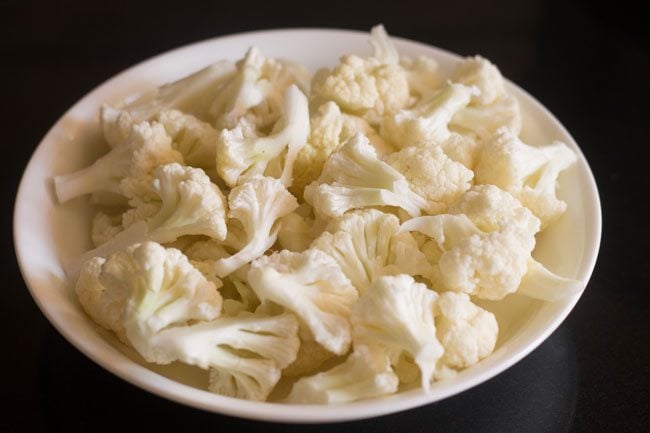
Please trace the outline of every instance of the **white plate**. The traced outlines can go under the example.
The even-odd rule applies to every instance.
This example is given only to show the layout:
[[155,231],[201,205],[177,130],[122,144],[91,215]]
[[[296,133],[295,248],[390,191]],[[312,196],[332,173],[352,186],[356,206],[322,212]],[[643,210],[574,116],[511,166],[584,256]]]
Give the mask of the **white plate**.
[[[365,418],[404,410],[440,400],[468,389],[500,373],[532,351],[558,327],[579,299],[579,295],[554,303],[545,303],[514,295],[499,303],[485,303],[497,316],[500,326],[500,335],[495,352],[477,365],[458,374],[456,378],[434,384],[430,394],[415,390],[384,398],[331,406],[303,406],[253,402],[216,395],[206,391],[207,374],[191,367],[177,366],[157,367],[145,366],[134,353],[100,330],[84,315],[65,278],[61,264],[91,247],[89,236],[91,209],[86,199],[77,199],[63,206],[57,204],[53,194],[51,177],[89,165],[103,150],[98,124],[98,108],[102,102],[116,103],[128,95],[177,79],[210,63],[225,58],[233,60],[241,58],[249,46],[256,45],[267,55],[295,60],[314,70],[322,66],[333,66],[343,53],[370,53],[367,33],[337,30],[296,29],[254,32],[213,39],[171,51],[141,63],[107,81],[80,100],[55,124],[41,142],[26,169],[17,194],[14,224],[15,247],[22,273],[34,299],[50,322],[77,348],[97,363],[118,376],[148,391],[181,403],[210,411],[247,418],[292,422],[325,422]],[[569,204],[568,212],[539,238],[535,256],[555,272],[587,282],[593,270],[600,242],[601,214],[597,189],[587,162],[569,133],[542,105],[518,87],[511,85],[511,90],[519,99],[524,116],[523,139],[533,144],[544,144],[556,139],[565,142],[579,154],[578,162],[560,177],[560,194]],[[443,72],[449,73],[460,58],[456,55],[421,43],[394,38],[397,48],[405,55],[429,54],[438,61]]]

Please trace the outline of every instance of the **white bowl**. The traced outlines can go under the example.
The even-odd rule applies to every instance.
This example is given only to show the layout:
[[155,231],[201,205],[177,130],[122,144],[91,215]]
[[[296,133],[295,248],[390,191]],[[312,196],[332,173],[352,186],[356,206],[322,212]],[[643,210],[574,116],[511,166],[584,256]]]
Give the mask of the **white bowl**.
[[[89,164],[104,151],[98,124],[98,108],[102,102],[116,103],[131,94],[177,79],[210,63],[224,58],[239,59],[250,45],[256,45],[267,55],[295,60],[314,70],[324,65],[331,66],[345,53],[369,53],[368,34],[354,31],[293,29],[256,32],[217,38],[174,50],[141,63],[107,81],[80,100],[55,124],[41,142],[27,166],[17,194],[14,221],[15,246],[22,273],[33,297],[45,315],[64,337],[95,362],[121,378],[153,393],[181,403],[210,411],[247,418],[291,422],[328,422],[365,418],[405,410],[440,400],[473,387],[505,370],[531,352],[557,328],[578,301],[580,294],[552,304],[513,295],[498,303],[485,303],[496,314],[501,329],[495,352],[478,364],[459,373],[455,378],[434,384],[429,395],[417,389],[388,397],[340,405],[314,405],[306,406],[253,402],[216,395],[206,391],[207,374],[197,369],[180,365],[162,367],[145,364],[134,352],[100,329],[84,314],[74,296],[61,265],[90,247],[91,207],[86,199],[78,199],[63,206],[58,205],[53,194],[51,177],[78,169]],[[538,239],[535,256],[554,272],[581,280],[585,287],[595,265],[601,234],[601,212],[597,188],[587,162],[574,141],[558,120],[530,95],[514,85],[510,85],[512,91],[519,99],[524,116],[523,139],[533,144],[544,144],[556,139],[566,143],[579,154],[578,162],[561,176],[559,193],[569,204],[567,213]],[[405,55],[430,55],[438,61],[443,72],[449,73],[460,58],[456,55],[418,42],[394,38],[397,48]]]

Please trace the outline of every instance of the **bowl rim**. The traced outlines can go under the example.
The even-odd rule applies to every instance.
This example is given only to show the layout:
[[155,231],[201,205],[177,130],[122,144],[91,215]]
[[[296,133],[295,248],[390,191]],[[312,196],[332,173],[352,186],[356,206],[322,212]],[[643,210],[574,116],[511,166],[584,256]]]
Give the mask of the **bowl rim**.
[[[339,405],[301,405],[265,402],[255,402],[217,395],[170,379],[135,363],[116,350],[110,351],[99,342],[89,341],[59,321],[33,290],[36,284],[27,270],[24,236],[26,219],[21,217],[27,211],[25,207],[26,181],[45,142],[60,127],[62,122],[74,109],[124,75],[166,57],[173,57],[184,51],[193,51],[204,45],[245,37],[262,37],[270,35],[300,33],[306,38],[311,34],[368,38],[368,32],[340,28],[294,27],[241,32],[206,39],[174,48],[141,61],[112,76],[86,93],[61,115],[40,141],[31,156],[22,174],[14,205],[13,220],[13,241],[20,272],[33,299],[47,319],[67,341],[95,363],[123,380],[160,397],[203,410],[238,417],[263,421],[300,423],[342,422],[390,414],[425,405],[450,397],[495,377],[522,359],[539,346],[564,320],[572,310],[584,291],[594,270],[600,247],[602,232],[602,210],[598,188],[592,171],[582,151],[566,128],[551,112],[529,93],[508,79],[510,85],[527,98],[534,107],[542,112],[570,140],[569,144],[578,154],[578,162],[583,164],[588,185],[593,197],[590,214],[594,224],[592,230],[586,233],[583,263],[579,277],[583,284],[583,290],[567,300],[558,315],[521,350],[482,374],[456,384],[438,398],[431,398],[419,390],[381,398],[382,404],[376,404],[379,400],[373,399]],[[441,54],[457,59],[462,56],[426,43],[391,35],[391,40],[417,48],[433,49]]]

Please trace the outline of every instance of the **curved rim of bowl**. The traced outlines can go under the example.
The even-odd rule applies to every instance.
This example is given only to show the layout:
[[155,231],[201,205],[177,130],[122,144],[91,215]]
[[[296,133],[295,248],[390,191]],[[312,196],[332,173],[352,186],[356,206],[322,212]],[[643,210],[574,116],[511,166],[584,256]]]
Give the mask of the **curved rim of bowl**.
[[[291,34],[299,33],[304,37],[320,35],[359,37],[368,38],[368,32],[356,30],[332,28],[298,28],[273,29],[236,33],[208,39],[181,46],[143,60],[111,77],[87,93],[67,110],[48,131],[33,153],[23,173],[15,200],[13,228],[15,250],[20,270],[30,294],[42,312],[59,333],[75,347],[94,362],[120,378],[140,388],[163,398],[206,411],[244,418],[265,421],[299,423],[340,422],[386,415],[426,405],[458,394],[498,375],[525,357],[540,345],[561,324],[571,311],[584,291],[595,267],[600,246],[602,227],[602,213],[598,189],[592,172],[583,153],[573,138],[555,116],[535,98],[513,82],[507,81],[554,123],[556,127],[570,139],[569,145],[578,152],[593,198],[590,211],[593,221],[593,229],[586,233],[585,255],[578,277],[584,286],[581,292],[566,300],[563,306],[547,327],[540,331],[526,346],[486,372],[455,384],[442,394],[433,397],[418,389],[378,399],[365,400],[339,405],[302,405],[249,401],[218,395],[174,381],[132,361],[112,347],[80,336],[58,319],[34,292],[32,278],[26,270],[26,247],[23,241],[24,225],[22,216],[25,191],[25,180],[30,172],[44,141],[60,126],[62,120],[79,105],[126,74],[163,58],[175,56],[185,51],[192,51],[204,45],[245,37],[260,37],[282,33]],[[457,59],[460,55],[425,43],[391,35],[392,40],[416,48],[433,49],[442,55]]]

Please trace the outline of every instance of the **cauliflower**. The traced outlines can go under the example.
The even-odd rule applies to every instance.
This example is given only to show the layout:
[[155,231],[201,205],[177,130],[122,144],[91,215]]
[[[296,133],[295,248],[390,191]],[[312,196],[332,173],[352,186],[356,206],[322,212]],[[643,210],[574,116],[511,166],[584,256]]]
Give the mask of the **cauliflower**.
[[445,377],[450,373],[449,369],[461,369],[471,366],[493,352],[498,336],[498,325],[494,315],[472,303],[468,295],[463,293],[445,292],[439,295],[435,308],[435,320],[437,337],[445,350],[437,365],[437,375],[441,378]]
[[369,345],[377,345],[386,350],[393,364],[397,363],[401,354],[405,352],[411,356],[420,370],[422,388],[428,393],[435,372],[436,364],[444,353],[444,349],[436,337],[436,328],[434,320],[434,307],[438,295],[423,284],[415,282],[411,276],[405,275],[379,277],[362,295],[352,309],[351,321],[353,328],[353,338],[355,346],[362,344]]
[[[126,213],[123,219],[130,222],[124,225],[130,225],[141,217],[145,217],[148,228],[148,237],[152,240],[162,243],[171,242],[184,235],[203,235],[212,237],[219,240],[225,239],[227,230],[225,219],[226,213],[225,197],[217,186],[212,183],[209,178],[201,169],[185,166],[175,163],[171,163],[158,167],[153,176],[152,189],[158,198],[155,202],[146,203]],[[133,212],[136,216],[128,215]]]
[[411,190],[408,182],[404,176],[388,164],[378,159],[376,152],[363,135],[357,134],[346,142],[340,149],[329,158],[318,180],[305,188],[304,199],[315,208],[316,212],[324,216],[337,217],[352,209],[374,206],[394,206],[402,208],[411,216],[418,216],[421,210],[428,210],[429,204],[426,199],[420,196]]
[[348,357],[344,363],[324,372],[308,377],[304,377],[294,384],[291,392],[285,400],[289,403],[306,404],[322,404],[341,403],[392,394],[397,391],[398,383],[398,378],[392,371],[389,360],[385,353],[379,348],[360,345],[355,348],[353,353]]
[[518,100],[513,96],[507,95],[488,105],[480,106],[470,105],[456,112],[449,124],[451,129],[466,134],[473,135],[480,140],[484,140],[488,139],[495,134],[498,129],[502,127],[507,127],[512,130],[515,134],[519,134],[522,127],[522,120]]
[[286,189],[278,179],[256,176],[244,184],[232,189],[229,196],[229,218],[240,221],[243,231],[242,236],[238,241],[242,246],[237,253],[229,257],[218,260],[215,265],[218,277],[224,277],[246,264],[260,256],[275,243],[281,224],[280,219],[295,210],[298,206],[296,199]]
[[493,185],[475,185],[469,190],[455,203],[448,210],[450,214],[465,215],[483,232],[489,232],[498,231],[501,226],[510,223],[519,227],[524,242],[528,239],[532,239],[540,230],[540,221],[511,194]]
[[298,197],[302,197],[304,188],[319,177],[326,161],[332,153],[339,149],[344,142],[357,133],[363,133],[379,153],[390,153],[392,150],[372,127],[363,119],[354,115],[342,114],[336,103],[330,101],[320,106],[316,114],[312,116],[310,133],[307,143],[298,154],[294,166],[294,180],[290,188],[291,192]]
[[121,341],[128,344],[128,340],[124,326],[121,321],[123,310],[129,294],[125,287],[117,287],[112,290],[107,290],[101,282],[99,278],[106,259],[99,257],[94,257],[84,262],[78,279],[75,285],[74,289],[80,304],[93,321],[105,329],[115,332]]
[[126,290],[127,295],[121,314],[121,323],[125,328],[127,338],[133,346],[147,361],[166,364],[174,360],[164,348],[156,343],[154,336],[166,328],[172,328],[187,324],[197,320],[212,320],[220,314],[222,299],[214,285],[205,279],[202,274],[191,265],[186,257],[178,250],[165,248],[154,242],[148,242],[141,244],[136,244],[112,255],[102,264],[99,281],[106,289],[104,296],[110,293],[118,297]]
[[224,299],[223,304],[223,311],[226,315],[235,316],[244,311],[252,312],[260,304],[259,300],[246,281],[246,275],[248,271],[248,265],[243,266],[236,271],[228,275],[222,280],[217,277],[217,261],[231,256],[223,244],[213,239],[195,241],[183,251],[184,253],[195,267],[204,274],[208,280],[214,282]]
[[233,129],[241,119],[245,118],[259,129],[265,129],[274,124],[281,117],[283,95],[290,85],[296,84],[306,91],[310,77],[309,72],[302,66],[288,62],[265,57],[257,48],[251,47],[244,58],[237,63],[237,72],[217,95],[210,108],[211,115],[215,120],[215,124],[220,128]]
[[360,293],[364,293],[373,281],[383,275],[392,275],[400,273],[408,273],[412,275],[419,275],[426,274],[428,266],[426,259],[419,250],[416,243],[409,233],[400,233],[399,219],[393,215],[383,213],[377,210],[366,210],[348,214],[333,222],[329,227],[329,231],[325,232],[312,243],[312,247],[321,250],[335,259],[344,273]]
[[425,147],[408,147],[388,156],[386,161],[408,179],[413,190],[421,196],[426,197],[430,204],[431,213],[441,213],[469,188],[473,177],[473,172],[461,164],[448,158],[439,146],[427,146]]
[[124,194],[122,182],[126,180],[132,184],[143,185],[150,183],[151,173],[157,166],[170,162],[182,162],[182,155],[171,147],[171,140],[162,125],[155,123],[141,122],[132,127],[128,140],[112,148],[109,152],[87,168],[68,174],[54,177],[55,192],[59,202],[63,203],[78,196],[100,191]]
[[433,95],[443,82],[442,78],[438,70],[438,63],[433,59],[426,56],[419,56],[415,58],[404,57],[400,60],[400,64],[405,71],[409,87],[409,91],[412,97],[417,103],[427,99]]
[[157,115],[157,119],[164,127],[167,133],[172,139],[172,147],[181,153],[186,164],[195,167],[199,167],[205,169],[211,169],[215,167],[218,132],[209,124],[202,121],[191,115],[175,110],[167,110],[161,112]]
[[295,359],[300,343],[297,335],[298,323],[294,316],[289,314],[268,317],[243,313],[235,318],[220,318],[210,322],[170,330],[168,338],[176,347],[184,362],[204,368],[210,367],[209,390],[218,394],[258,401],[265,401],[275,385],[281,377],[281,371]]
[[339,65],[327,73],[318,75],[312,84],[312,98],[319,99],[324,101],[331,100],[337,103],[343,111],[363,117],[372,124],[378,124],[382,117],[402,108],[409,103],[409,90],[407,76],[398,63],[400,57],[390,42],[382,27],[375,27],[371,36],[371,43],[374,52],[371,57],[364,58],[354,55],[343,56]]
[[298,153],[305,144],[309,133],[309,116],[307,100],[303,93],[293,84],[287,90],[284,95],[283,118],[279,120],[271,134],[265,137],[258,137],[250,124],[245,121],[240,121],[234,129],[221,131],[217,144],[217,171],[228,186],[233,187],[240,184],[255,175],[260,175],[264,174],[271,161],[281,157],[284,151],[283,166],[278,174],[284,184],[290,186],[292,181],[293,165]]
[[411,219],[402,225],[401,231],[419,231],[434,239],[441,251],[437,266],[433,270],[429,278],[444,289],[468,293],[483,299],[498,300],[518,290],[524,280],[523,294],[541,299],[555,299],[572,294],[579,290],[579,282],[558,276],[549,271],[531,257],[531,253],[535,245],[535,234],[539,229],[539,220],[520,206],[509,211],[504,208],[504,217],[499,216],[499,221],[489,221],[490,217],[481,219],[489,222],[488,228],[496,223],[498,227],[495,231],[483,232],[465,215],[441,215]]
[[468,105],[472,96],[477,93],[477,89],[473,87],[468,87],[461,84],[453,84],[449,83],[438,91],[429,99],[410,109],[403,109],[397,112],[392,116],[387,116],[383,118],[380,131],[381,135],[399,149],[409,146],[421,144],[440,144],[449,139],[451,133],[448,127],[449,123],[456,112]]
[[351,305],[358,299],[357,291],[332,258],[318,250],[310,250],[300,253],[294,253],[287,250],[259,258],[252,263],[247,277],[252,288],[263,303],[270,301],[282,306],[296,314],[310,331],[316,341],[328,350],[339,355],[346,353],[351,341],[349,319]]
[[452,76],[452,81],[458,83],[468,86],[476,86],[480,91],[472,96],[472,102],[479,105],[487,105],[506,95],[505,81],[497,67],[486,59],[480,56],[465,58],[456,69]]
[[209,106],[221,88],[222,84],[231,78],[235,72],[235,67],[231,61],[221,60],[175,82],[166,84],[152,91],[124,100],[117,108],[106,105],[102,106],[100,113],[100,122],[104,136],[109,146],[114,147],[122,145],[129,137],[132,126],[140,122],[154,119],[159,112],[167,110],[178,110],[196,116],[201,119],[206,119]]
[[576,154],[562,142],[554,142],[550,145],[539,147],[532,147],[522,142],[513,131],[503,128],[498,131],[494,137],[485,143],[481,151],[475,170],[475,179],[478,184],[493,184],[513,194],[541,220],[543,228],[556,219],[566,210],[566,203],[556,197],[556,186],[558,175],[576,161]]
[[91,237],[94,245],[97,247],[107,242],[121,232],[124,228],[122,225],[122,214],[110,215],[99,210],[95,215],[92,222]]

